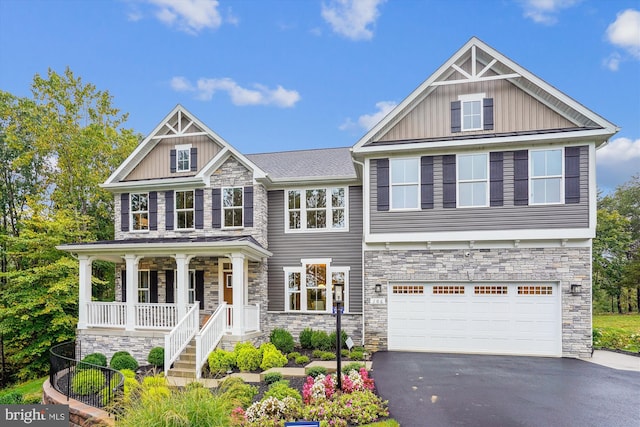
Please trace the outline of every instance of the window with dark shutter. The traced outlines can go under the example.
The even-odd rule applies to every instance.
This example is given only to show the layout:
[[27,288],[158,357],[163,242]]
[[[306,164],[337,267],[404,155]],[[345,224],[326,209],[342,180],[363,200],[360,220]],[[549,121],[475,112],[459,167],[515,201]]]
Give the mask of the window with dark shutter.
[[492,130],[494,127],[493,101],[493,98],[483,98],[483,130]]
[[443,178],[443,208],[456,208],[456,155],[446,155],[442,156]]
[[503,152],[490,152],[490,206],[503,206]]
[[174,230],[174,193],[172,190],[165,192],[165,219],[166,223],[165,226],[166,230]]
[[244,215],[243,213],[244,225],[246,227],[253,227],[253,186],[245,186],[244,189]]
[[166,285],[165,294],[165,299],[166,303],[175,303],[174,294],[174,270],[165,270],[165,281]]
[[204,310],[204,271],[198,269],[195,273],[195,284],[196,300],[199,301],[199,306],[200,310]]
[[452,101],[451,104],[451,132],[453,133],[457,132],[461,132],[461,101]]
[[222,225],[221,220],[221,188],[213,188],[212,191],[212,227],[215,229],[220,229]]
[[581,147],[565,147],[565,204],[573,204],[580,203],[580,151]]
[[177,162],[176,157],[177,157],[175,148],[174,150],[173,148],[171,151],[170,149],[170,171],[171,173],[175,173],[177,170]]
[[434,209],[434,165],[432,156],[423,156],[421,159],[421,209]]
[[122,193],[121,196],[120,210],[121,212],[121,231],[129,231],[129,193]]
[[197,171],[197,148],[193,146],[190,150],[190,170],[193,171]]
[[157,230],[157,192],[153,191],[154,192],[149,192],[149,230]]
[[121,285],[122,291],[122,299],[121,297],[122,302],[126,302],[127,291],[126,290],[126,270],[121,270],[121,281],[122,287]]
[[151,271],[150,272],[150,300],[149,298],[150,303],[158,303],[158,271],[153,270]]
[[377,211],[389,211],[389,159],[377,159]]
[[518,206],[529,205],[529,195],[528,180],[529,176],[528,169],[528,151],[526,150],[513,151],[514,161],[514,205]]
[[194,225],[196,229],[204,229],[204,189],[196,189],[194,193],[195,200],[195,208]]

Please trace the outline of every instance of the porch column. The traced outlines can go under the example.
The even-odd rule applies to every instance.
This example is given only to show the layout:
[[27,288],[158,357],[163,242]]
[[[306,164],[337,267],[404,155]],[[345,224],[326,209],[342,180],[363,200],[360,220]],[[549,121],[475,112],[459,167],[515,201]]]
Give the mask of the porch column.
[[242,254],[231,254],[232,266],[232,281],[233,303],[233,320],[232,335],[243,335],[245,330],[244,307],[245,298],[244,281],[244,268],[245,256]]
[[136,317],[135,305],[138,301],[138,266],[141,256],[130,254],[124,256],[126,267],[126,322],[125,329],[130,331],[135,329]]
[[78,255],[79,265],[79,296],[78,329],[86,329],[88,324],[88,305],[91,301],[92,293],[91,281],[92,273],[92,262],[94,258],[86,255]]
[[184,254],[176,254],[173,258],[175,259],[176,263],[177,288],[176,303],[178,321],[182,319],[187,313],[186,307],[188,303],[189,275],[189,266],[190,260],[194,257]]

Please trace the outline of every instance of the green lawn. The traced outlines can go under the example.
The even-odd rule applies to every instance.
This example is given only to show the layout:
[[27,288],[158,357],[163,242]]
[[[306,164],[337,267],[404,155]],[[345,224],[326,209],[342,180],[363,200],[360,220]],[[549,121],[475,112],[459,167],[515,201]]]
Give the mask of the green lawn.
[[640,352],[640,314],[626,314],[622,315],[610,314],[605,315],[593,315],[594,345],[595,348],[602,348],[622,350],[633,352]]
[[26,401],[37,401],[42,395],[42,386],[45,381],[48,377],[45,377],[37,379],[28,381],[20,384],[5,388],[0,390],[0,396],[13,392],[21,394]]
[[623,329],[631,333],[640,334],[640,314],[625,314],[621,315],[613,314],[593,315],[593,328],[603,328],[607,327],[614,328]]

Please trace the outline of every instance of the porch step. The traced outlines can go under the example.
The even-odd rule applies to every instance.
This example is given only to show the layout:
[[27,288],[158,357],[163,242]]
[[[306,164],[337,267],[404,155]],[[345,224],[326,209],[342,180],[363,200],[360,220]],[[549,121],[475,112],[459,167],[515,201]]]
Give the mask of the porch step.
[[192,340],[174,363],[173,366],[169,370],[167,375],[168,377],[189,378],[195,379],[196,377],[195,373],[196,357],[196,348],[195,341]]

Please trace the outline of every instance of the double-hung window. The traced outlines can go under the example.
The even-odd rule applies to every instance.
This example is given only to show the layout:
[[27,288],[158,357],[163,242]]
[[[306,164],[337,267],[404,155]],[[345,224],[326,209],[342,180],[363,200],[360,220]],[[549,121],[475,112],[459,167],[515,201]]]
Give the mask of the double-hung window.
[[194,228],[194,191],[175,191],[175,208],[177,229],[190,229]]
[[473,154],[471,155],[458,155],[457,160],[458,206],[463,207],[481,207],[488,206],[488,194],[489,190],[488,181],[488,154]]
[[482,102],[485,95],[484,93],[480,94],[461,95],[459,99],[461,103],[461,131],[483,130],[483,119],[482,115],[483,111],[483,107]]
[[149,229],[149,214],[148,193],[142,193],[138,194],[130,194],[131,218],[131,229],[136,231]]
[[286,225],[287,230],[347,230],[347,191],[345,187],[337,187],[335,188],[320,188],[288,190],[286,198]]
[[224,221],[224,227],[229,228],[243,227],[243,194],[244,190],[243,187],[234,187],[232,188],[223,188],[222,193],[222,198]]
[[177,145],[176,148],[176,168],[177,172],[185,172],[190,171],[191,167],[190,163],[190,159],[191,145]]
[[150,270],[138,270],[138,303],[150,303]]
[[348,267],[334,267],[330,265],[332,259],[320,259],[318,260],[302,260],[302,267],[285,267],[286,311],[321,312],[331,312],[333,304],[336,298],[335,291],[335,286],[340,285],[342,290],[340,297],[348,308]]
[[390,159],[390,170],[391,209],[397,210],[408,209],[417,209],[419,206],[419,158],[410,158],[406,159]]
[[530,204],[546,204],[561,203],[563,195],[563,160],[562,149],[553,149],[549,150],[534,150],[530,151]]

